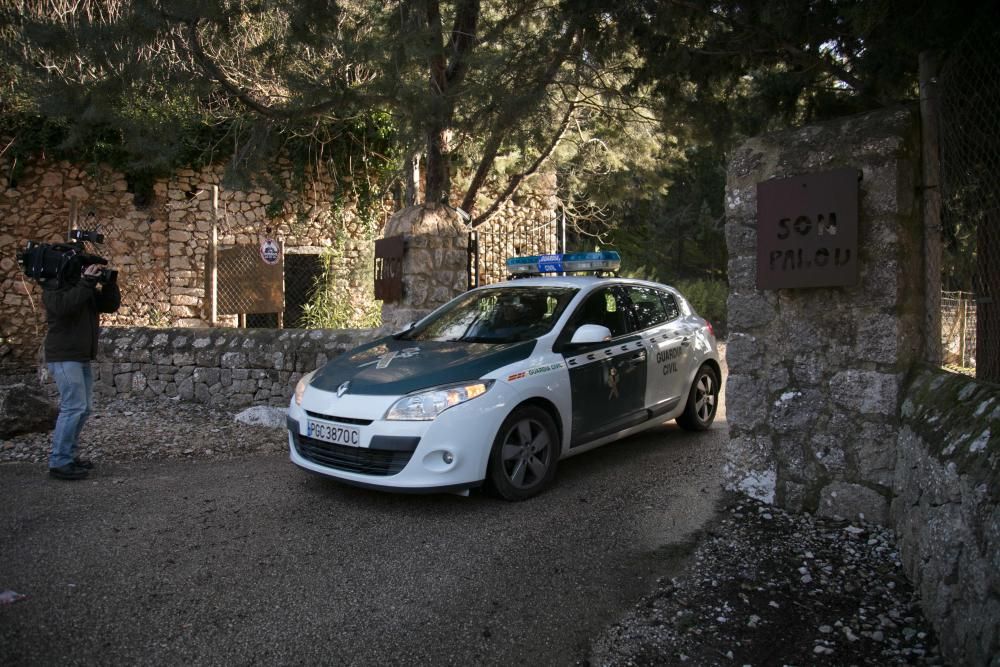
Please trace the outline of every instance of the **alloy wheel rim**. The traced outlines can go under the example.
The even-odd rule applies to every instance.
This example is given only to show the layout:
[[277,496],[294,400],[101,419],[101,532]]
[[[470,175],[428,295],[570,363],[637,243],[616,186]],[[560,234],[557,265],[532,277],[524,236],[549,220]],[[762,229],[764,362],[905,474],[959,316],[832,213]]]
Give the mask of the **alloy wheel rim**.
[[716,396],[714,390],[714,382],[711,376],[707,372],[699,378],[696,386],[695,407],[697,416],[702,422],[706,422],[714,413],[716,402]]
[[505,475],[512,485],[520,489],[527,489],[539,483],[544,477],[548,470],[551,452],[551,440],[548,432],[539,421],[525,419],[518,422],[508,431],[501,449],[501,461]]

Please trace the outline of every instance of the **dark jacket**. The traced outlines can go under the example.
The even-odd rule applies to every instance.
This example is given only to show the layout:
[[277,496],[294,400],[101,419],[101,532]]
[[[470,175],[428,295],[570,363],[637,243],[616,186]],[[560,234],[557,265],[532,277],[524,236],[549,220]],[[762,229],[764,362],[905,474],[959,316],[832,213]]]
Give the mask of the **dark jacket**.
[[94,280],[84,277],[74,284],[43,292],[43,300],[46,310],[48,330],[45,340],[45,362],[77,361],[84,362],[96,359],[99,325],[99,313],[113,313],[120,307],[120,291],[116,283],[106,284],[98,291]]

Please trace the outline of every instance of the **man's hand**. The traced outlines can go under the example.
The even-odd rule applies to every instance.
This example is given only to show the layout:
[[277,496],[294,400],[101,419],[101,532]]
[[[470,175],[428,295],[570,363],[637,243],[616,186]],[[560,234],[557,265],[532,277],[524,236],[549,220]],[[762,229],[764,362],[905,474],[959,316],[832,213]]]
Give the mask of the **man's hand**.
[[100,275],[101,271],[101,266],[97,264],[90,264],[85,267],[82,274],[82,276],[96,279]]

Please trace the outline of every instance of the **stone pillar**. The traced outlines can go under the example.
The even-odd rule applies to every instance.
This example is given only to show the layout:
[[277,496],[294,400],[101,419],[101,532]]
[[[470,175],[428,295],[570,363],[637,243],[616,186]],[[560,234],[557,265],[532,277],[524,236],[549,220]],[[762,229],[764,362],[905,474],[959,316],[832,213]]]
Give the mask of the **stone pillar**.
[[382,308],[383,325],[394,330],[407,323],[418,319],[468,289],[468,230],[462,220],[453,209],[440,205],[407,207],[394,214],[387,224],[384,234],[386,238],[403,235],[406,246],[402,263],[403,295],[401,302],[384,304]]
[[[906,372],[922,353],[923,289],[921,210],[917,196],[920,170],[919,121],[910,109],[898,109],[847,118],[748,140],[734,152],[728,171],[726,228],[729,262],[727,414],[731,436],[726,465],[726,485],[796,511],[812,511],[831,516],[887,523],[892,488],[901,391]],[[858,238],[859,282],[851,287],[760,290],[756,288],[757,184],[768,179],[822,172],[845,167],[860,170]]]

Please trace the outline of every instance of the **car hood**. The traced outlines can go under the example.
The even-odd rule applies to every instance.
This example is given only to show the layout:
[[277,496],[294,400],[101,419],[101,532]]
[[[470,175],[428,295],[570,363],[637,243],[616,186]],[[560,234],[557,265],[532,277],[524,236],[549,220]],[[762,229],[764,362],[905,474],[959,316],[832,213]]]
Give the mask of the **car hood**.
[[370,395],[402,395],[430,387],[477,379],[501,367],[528,358],[534,349],[536,341],[501,344],[403,340],[387,337],[354,349],[332,360],[319,370],[310,385],[324,391],[335,392],[349,381],[344,393]]

